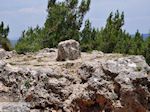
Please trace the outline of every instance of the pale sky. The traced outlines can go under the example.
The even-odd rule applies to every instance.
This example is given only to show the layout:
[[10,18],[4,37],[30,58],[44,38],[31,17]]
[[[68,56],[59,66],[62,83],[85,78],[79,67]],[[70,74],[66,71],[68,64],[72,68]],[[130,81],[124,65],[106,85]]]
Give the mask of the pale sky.
[[[91,20],[93,26],[96,27],[100,28],[105,25],[105,22],[108,16],[111,11],[116,11],[118,8],[119,12],[124,11],[125,15],[125,22],[124,29],[131,34],[135,33],[138,28],[141,33],[149,33],[150,31],[150,0],[91,0],[91,7],[85,19],[87,19],[87,18]],[[22,31],[26,29],[31,26],[34,27],[38,24],[39,26],[43,26],[44,23],[46,19],[47,14],[46,10],[47,6],[47,1],[49,0],[0,0],[0,21],[4,21],[6,25],[10,25],[10,32],[9,37],[11,40],[18,39],[20,36]]]

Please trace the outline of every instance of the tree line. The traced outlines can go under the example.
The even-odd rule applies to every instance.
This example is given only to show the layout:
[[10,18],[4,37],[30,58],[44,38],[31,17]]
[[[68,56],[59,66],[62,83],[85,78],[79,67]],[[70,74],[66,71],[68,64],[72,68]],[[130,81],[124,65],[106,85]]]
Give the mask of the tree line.
[[[48,13],[44,26],[42,27],[37,26],[36,28],[32,28],[32,27],[27,30],[22,32],[22,34],[15,47],[15,50],[19,53],[34,52],[46,47],[50,48],[53,47],[57,47],[57,44],[61,41],[70,39],[74,39],[80,42],[81,46],[81,50],[84,52],[88,52],[94,50],[99,50],[104,52],[105,53],[118,53],[136,55],[141,55],[145,56],[146,60],[150,65],[150,35],[148,38],[144,39],[141,33],[137,30],[137,31],[134,36],[131,35],[123,29],[123,25],[125,24],[124,18],[124,14],[122,11],[121,13],[117,10],[115,13],[111,12],[108,17],[106,21],[106,25],[100,29],[92,27],[90,20],[86,20],[84,23],[84,18],[87,12],[89,11],[90,7],[91,0],[82,0],[80,3],[79,0],[66,0],[62,2],[58,2],[57,0],[48,0],[47,11]],[[1,38],[7,41],[9,40],[7,38],[9,30],[9,27],[5,28],[4,29],[4,25],[0,25],[0,43],[8,43],[6,42],[2,42]],[[5,32],[4,36],[2,34]]]

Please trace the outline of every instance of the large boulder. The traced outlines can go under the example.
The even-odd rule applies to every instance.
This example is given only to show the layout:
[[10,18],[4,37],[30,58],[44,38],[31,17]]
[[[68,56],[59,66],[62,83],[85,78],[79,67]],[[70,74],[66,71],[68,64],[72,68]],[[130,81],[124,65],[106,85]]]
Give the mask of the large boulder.
[[7,111],[18,112],[150,112],[150,68],[145,61],[144,56],[125,56],[118,54],[104,54],[98,51],[90,53],[82,53],[82,58],[76,61],[71,61],[57,62],[55,56],[58,54],[55,52],[51,52],[47,49],[46,51],[42,52],[44,56],[41,56],[41,61],[38,61],[37,54],[23,55],[18,55],[14,56],[9,59],[4,59],[0,60],[0,112],[3,102],[10,103],[3,106],[4,108],[1,112]]
[[58,45],[58,52],[57,61],[74,60],[79,58],[81,54],[80,50],[80,46],[78,42],[74,40],[65,40],[67,41],[60,42]]

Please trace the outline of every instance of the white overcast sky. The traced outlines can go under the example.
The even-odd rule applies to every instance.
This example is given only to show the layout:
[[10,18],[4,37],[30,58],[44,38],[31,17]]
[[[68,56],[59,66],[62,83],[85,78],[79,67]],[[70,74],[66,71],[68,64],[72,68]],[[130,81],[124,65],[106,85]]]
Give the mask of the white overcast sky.
[[[91,0],[91,6],[90,10],[86,16],[86,20],[88,17],[91,21],[93,26],[101,28],[101,27],[105,25],[105,23],[106,19],[111,11],[116,11],[118,8],[119,12],[124,11],[125,15],[125,24],[124,29],[126,29],[130,34],[134,34],[138,28],[141,33],[149,33],[150,31],[150,0]],[[0,21],[3,21],[10,26],[10,32],[9,37],[11,40],[20,38],[21,32],[31,26],[35,27],[38,23],[39,26],[43,26],[47,14],[46,9],[48,0],[0,0]]]

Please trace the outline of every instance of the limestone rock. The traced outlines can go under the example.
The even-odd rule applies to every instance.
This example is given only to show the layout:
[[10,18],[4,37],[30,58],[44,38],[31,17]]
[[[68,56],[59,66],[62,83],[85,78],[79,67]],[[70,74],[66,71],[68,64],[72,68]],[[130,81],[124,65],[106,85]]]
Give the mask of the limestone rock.
[[92,53],[81,53],[81,57],[77,60],[71,60],[59,62],[56,61],[57,53],[47,48],[36,53],[21,55],[17,54],[9,58],[3,58],[0,61],[0,110],[2,102],[14,102],[18,103],[22,102],[26,103],[21,106],[12,103],[5,108],[8,111],[17,111],[16,108],[20,111],[25,112],[85,112],[150,112],[150,68],[145,61],[144,56],[125,56],[118,54],[105,54],[101,52],[95,51]]
[[69,60],[74,60],[79,58],[81,54],[80,51],[80,46],[78,42],[74,40],[65,40],[67,41],[60,42],[58,45],[58,52],[57,61],[63,61],[68,59]]
[[6,55],[6,51],[4,49],[0,48],[0,59],[4,58]]
[[0,59],[11,58],[11,57],[16,55],[16,51],[12,51],[8,52],[10,51],[5,51],[4,49],[0,48]]
[[1,103],[0,101],[0,112],[30,112],[30,109],[28,107],[29,105],[25,102],[5,102]]

